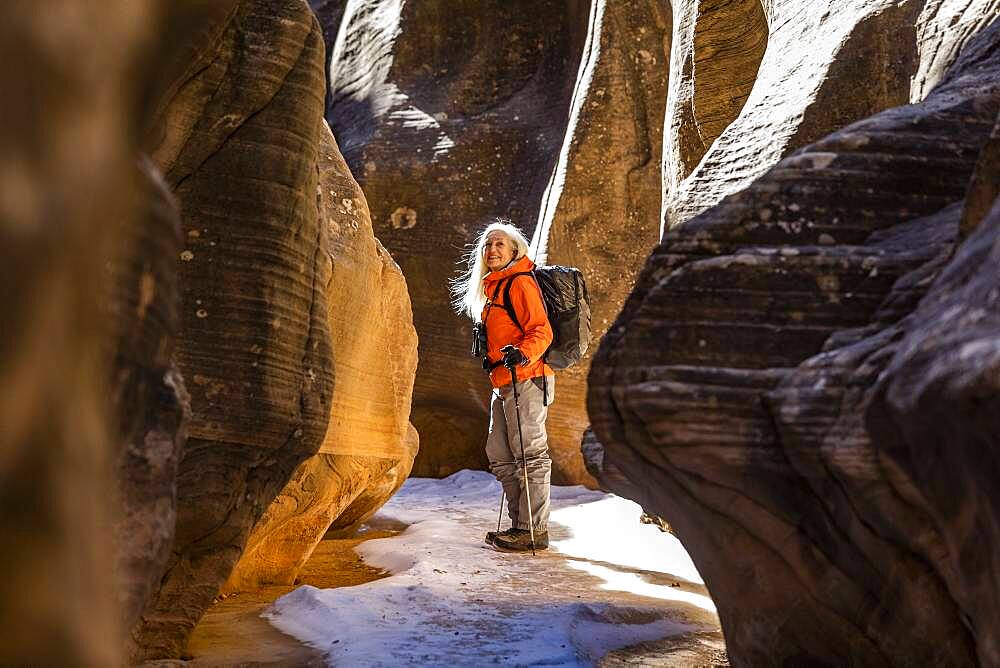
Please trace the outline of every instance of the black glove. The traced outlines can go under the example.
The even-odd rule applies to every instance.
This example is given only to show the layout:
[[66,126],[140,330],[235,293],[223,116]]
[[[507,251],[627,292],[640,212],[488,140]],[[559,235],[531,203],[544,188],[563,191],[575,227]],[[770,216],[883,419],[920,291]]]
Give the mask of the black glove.
[[521,351],[512,345],[503,346],[500,351],[503,355],[503,365],[509,369],[517,365],[526,366],[529,362],[528,358],[525,357]]

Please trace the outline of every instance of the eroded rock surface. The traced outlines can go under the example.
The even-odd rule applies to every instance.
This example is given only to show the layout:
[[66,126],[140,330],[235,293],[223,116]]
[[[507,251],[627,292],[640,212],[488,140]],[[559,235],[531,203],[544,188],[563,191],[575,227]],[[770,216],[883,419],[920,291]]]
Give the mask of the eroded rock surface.
[[325,288],[329,274],[316,207],[317,151],[323,106],[323,43],[320,27],[306,4],[295,0],[245,0],[192,36],[185,68],[159,110],[161,139],[153,154],[180,204],[185,244],[177,258],[183,305],[176,358],[191,397],[189,438],[179,472],[176,536],[168,567],[133,636],[133,660],[179,657],[188,634],[228,577],[255,523],[301,463],[319,449],[329,419],[332,382]]
[[0,131],[0,272],[5,290],[0,342],[0,460],[4,582],[0,606],[0,663],[7,665],[120,665],[125,659],[122,640],[161,573],[173,533],[174,472],[183,436],[184,393],[171,353],[177,322],[176,248],[180,244],[177,211],[154,167],[138,159],[160,89],[176,74],[169,66],[181,50],[173,38],[208,20],[224,2],[180,0],[168,2],[51,3],[42,10],[23,2],[0,6],[0,79],[7,90],[18,91],[4,106],[5,120]]
[[[363,516],[373,514],[406,479],[417,451],[416,433],[409,422],[413,382],[417,361],[417,342],[406,284],[398,266],[374,236],[365,197],[347,168],[328,126],[323,122],[319,150],[317,203],[331,270],[326,288],[330,333],[334,343],[333,372],[335,380],[330,405],[330,423],[319,453],[302,463],[251,534],[244,553],[224,589],[234,591],[266,583],[291,584],[326,531],[348,507]],[[384,490],[386,476],[392,481]]]
[[115,528],[116,565],[114,572],[119,580],[121,616],[125,630],[135,626],[145,605],[164,573],[174,539],[176,515],[176,477],[186,436],[185,427],[189,401],[174,353],[179,323],[179,293],[176,264],[182,241],[179,213],[175,201],[155,166],[146,158],[141,162],[136,223],[114,237],[118,246],[109,280],[113,291],[105,317],[117,329],[109,340],[112,363],[111,378],[113,412],[118,417],[117,435],[120,440],[116,474],[119,510]]
[[[994,205],[941,274],[912,316],[902,323],[902,332],[868,405],[865,424],[886,463],[887,476],[895,492],[933,527],[934,543],[922,552],[945,581],[959,614],[966,622],[982,666],[1000,663],[1000,590],[997,586],[1000,503],[996,493],[1000,472],[997,449],[1000,444],[1000,374],[1000,282],[996,273],[1000,254],[1000,199],[994,197]],[[1000,174],[994,161],[980,161],[976,182],[1000,181]],[[997,131],[984,155],[997,155]]]
[[678,22],[667,119],[667,152],[664,157],[664,227],[679,224],[745,187],[789,153],[839,128],[890,107],[922,100],[936,83],[961,46],[1000,11],[997,0],[865,0],[805,2],[798,0],[711,2],[684,0],[675,7]]
[[[565,133],[576,72],[587,32],[589,3],[579,0],[517,0],[503,3],[377,0],[349,2],[330,48],[331,104],[326,114],[352,171],[368,196],[375,233],[398,261],[408,281],[421,349],[413,403],[413,421],[424,443],[414,467],[418,475],[443,475],[465,468],[485,468],[486,462],[482,447],[488,420],[488,380],[476,361],[468,355],[471,325],[451,311],[447,282],[456,276],[462,249],[493,216],[508,215],[530,235]],[[321,2],[315,2],[326,16],[339,16]]]
[[[591,370],[588,403],[596,438],[605,448],[603,470],[621,471],[644,507],[669,521],[691,554],[717,603],[733,664],[967,665],[996,663],[995,566],[991,561],[997,477],[988,448],[996,441],[995,374],[995,272],[978,269],[995,250],[996,232],[986,221],[948,265],[969,183],[1000,111],[1000,22],[971,38],[941,84],[919,105],[894,108],[843,129],[789,156],[744,189],[674,230],[653,253],[619,319],[605,338]],[[773,32],[761,73],[775,43]]]

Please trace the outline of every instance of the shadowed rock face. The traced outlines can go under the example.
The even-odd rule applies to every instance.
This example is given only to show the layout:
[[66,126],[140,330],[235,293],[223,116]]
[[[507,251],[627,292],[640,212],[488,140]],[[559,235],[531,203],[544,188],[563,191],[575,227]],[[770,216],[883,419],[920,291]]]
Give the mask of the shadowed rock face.
[[[588,43],[580,67],[569,124],[556,174],[543,202],[540,227],[536,234],[537,258],[551,264],[574,266],[583,270],[591,300],[594,335],[591,350],[618,313],[646,256],[659,238],[662,133],[670,55],[671,7],[665,0],[637,0],[607,3],[601,0],[593,4]],[[589,357],[575,367],[558,373],[557,400],[550,408],[547,424],[555,484],[595,484],[586,472],[580,452],[581,437],[589,422],[584,408]]]
[[0,68],[4,87],[17,93],[5,106],[0,139],[0,267],[5,297],[0,336],[0,460],[4,582],[0,605],[0,664],[117,665],[123,661],[122,640],[161,574],[173,533],[174,472],[183,440],[184,390],[171,353],[177,322],[176,252],[180,242],[177,211],[156,169],[145,160],[136,165],[161,88],[177,74],[170,66],[179,54],[176,37],[207,21],[227,4],[195,0],[168,2],[51,3],[41,12],[26,2],[0,6],[0,59],[13,67]]
[[[975,212],[980,203],[969,198],[963,221],[976,220],[971,237],[960,247],[913,315],[901,324],[901,334],[868,405],[865,424],[884,459],[886,472],[895,491],[934,529],[935,550],[923,552],[943,578],[959,612],[973,634],[978,659],[984,666],[1000,663],[1000,589],[997,584],[1000,531],[1000,501],[996,493],[1000,472],[1000,407],[998,403],[1000,384],[1000,308],[997,267],[1000,256],[1000,199],[995,197],[992,211],[980,217]],[[1000,180],[995,158],[1000,147],[1000,117],[978,167],[974,183],[992,182],[994,193]]]
[[[961,57],[923,103],[882,112],[792,154],[740,192],[679,227],[653,253],[621,315],[604,340],[591,370],[588,406],[596,437],[605,447],[602,470],[629,480],[625,492],[671,523],[692,556],[716,600],[734,665],[805,663],[812,665],[960,665],[997,662],[995,563],[997,469],[989,452],[997,446],[994,301],[999,275],[981,268],[995,250],[997,232],[989,217],[951,260],[968,184],[990,138],[1000,106],[1000,24],[994,24],[967,42]],[[990,17],[982,2],[968,11]],[[938,34],[943,45],[955,34]]]
[[133,635],[133,660],[178,656],[192,628],[229,575],[253,526],[301,462],[318,450],[328,424],[332,379],[325,288],[329,274],[316,207],[317,151],[323,104],[323,46],[320,27],[306,5],[298,0],[246,0],[196,34],[184,70],[160,108],[161,140],[153,154],[180,204],[185,242],[177,263],[183,306],[176,358],[191,397],[189,438],[179,472],[176,537],[165,575]]
[[162,579],[173,542],[176,516],[176,476],[186,436],[184,426],[188,410],[188,397],[173,355],[179,320],[179,292],[176,264],[182,240],[178,208],[155,166],[143,160],[138,194],[141,215],[136,224],[114,238],[120,247],[114,254],[117,260],[109,277],[113,292],[105,317],[118,329],[110,339],[112,364],[113,412],[119,417],[118,434],[121,440],[116,472],[120,509],[115,530],[116,562],[115,574],[120,581],[123,627],[130,630],[137,622],[147,600]]
[[[291,584],[331,524],[351,505],[353,514],[373,514],[407,478],[417,449],[416,433],[409,422],[417,343],[405,281],[398,266],[373,235],[366,199],[346,166],[328,126],[323,121],[319,148],[317,205],[331,268],[326,289],[329,328],[334,342],[333,371],[336,380],[331,397],[330,423],[319,453],[302,463],[251,534],[245,551],[224,590],[235,591],[267,583]],[[381,491],[387,476],[391,479],[387,494]],[[370,505],[361,508],[363,495]]]
[[469,354],[471,324],[451,311],[448,280],[456,276],[462,249],[493,216],[508,215],[530,235],[565,132],[575,76],[586,35],[589,4],[580,0],[519,0],[501,3],[379,0],[349,2],[330,54],[331,105],[326,114],[350,167],[368,196],[375,233],[401,264],[413,302],[414,321],[421,343],[412,418],[424,444],[413,469],[420,475],[444,475],[466,467],[486,467],[482,446],[487,424],[488,379]]

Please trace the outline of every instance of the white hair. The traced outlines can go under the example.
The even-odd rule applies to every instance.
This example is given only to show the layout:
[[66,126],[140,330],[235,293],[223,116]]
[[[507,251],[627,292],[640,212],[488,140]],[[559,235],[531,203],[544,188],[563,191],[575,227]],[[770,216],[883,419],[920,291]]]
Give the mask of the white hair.
[[483,283],[483,279],[489,271],[485,261],[483,252],[487,236],[494,231],[504,232],[513,246],[513,261],[529,254],[529,243],[523,233],[506,219],[498,218],[495,222],[491,223],[481,232],[473,246],[469,247],[463,259],[467,262],[468,269],[458,278],[452,281],[451,290],[453,297],[453,305],[457,312],[467,315],[475,322],[479,322],[487,300]]

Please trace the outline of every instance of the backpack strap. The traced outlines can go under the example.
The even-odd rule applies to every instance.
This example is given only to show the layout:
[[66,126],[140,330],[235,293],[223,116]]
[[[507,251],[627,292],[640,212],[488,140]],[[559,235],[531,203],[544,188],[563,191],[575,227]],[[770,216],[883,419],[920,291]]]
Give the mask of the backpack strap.
[[[536,286],[538,286],[537,279],[534,278],[534,271],[516,273],[505,279],[504,302],[503,306],[510,318],[522,333],[524,333],[524,328],[520,323],[510,302],[510,289],[514,279],[519,276],[526,275],[530,275],[534,279]],[[543,399],[543,406],[548,406],[547,380],[543,367],[542,381]],[[544,299],[544,295],[542,295],[542,302],[547,314],[547,309]],[[547,350],[541,359],[544,365],[547,354]],[[540,285],[538,290],[541,292]]]
[[[510,302],[510,291],[512,283],[516,277],[526,275],[534,275],[530,271],[528,272],[518,272],[505,279],[504,300],[503,306],[509,317],[521,332],[524,333],[524,329],[519,320],[513,307]],[[543,306],[544,308],[544,299]]]

